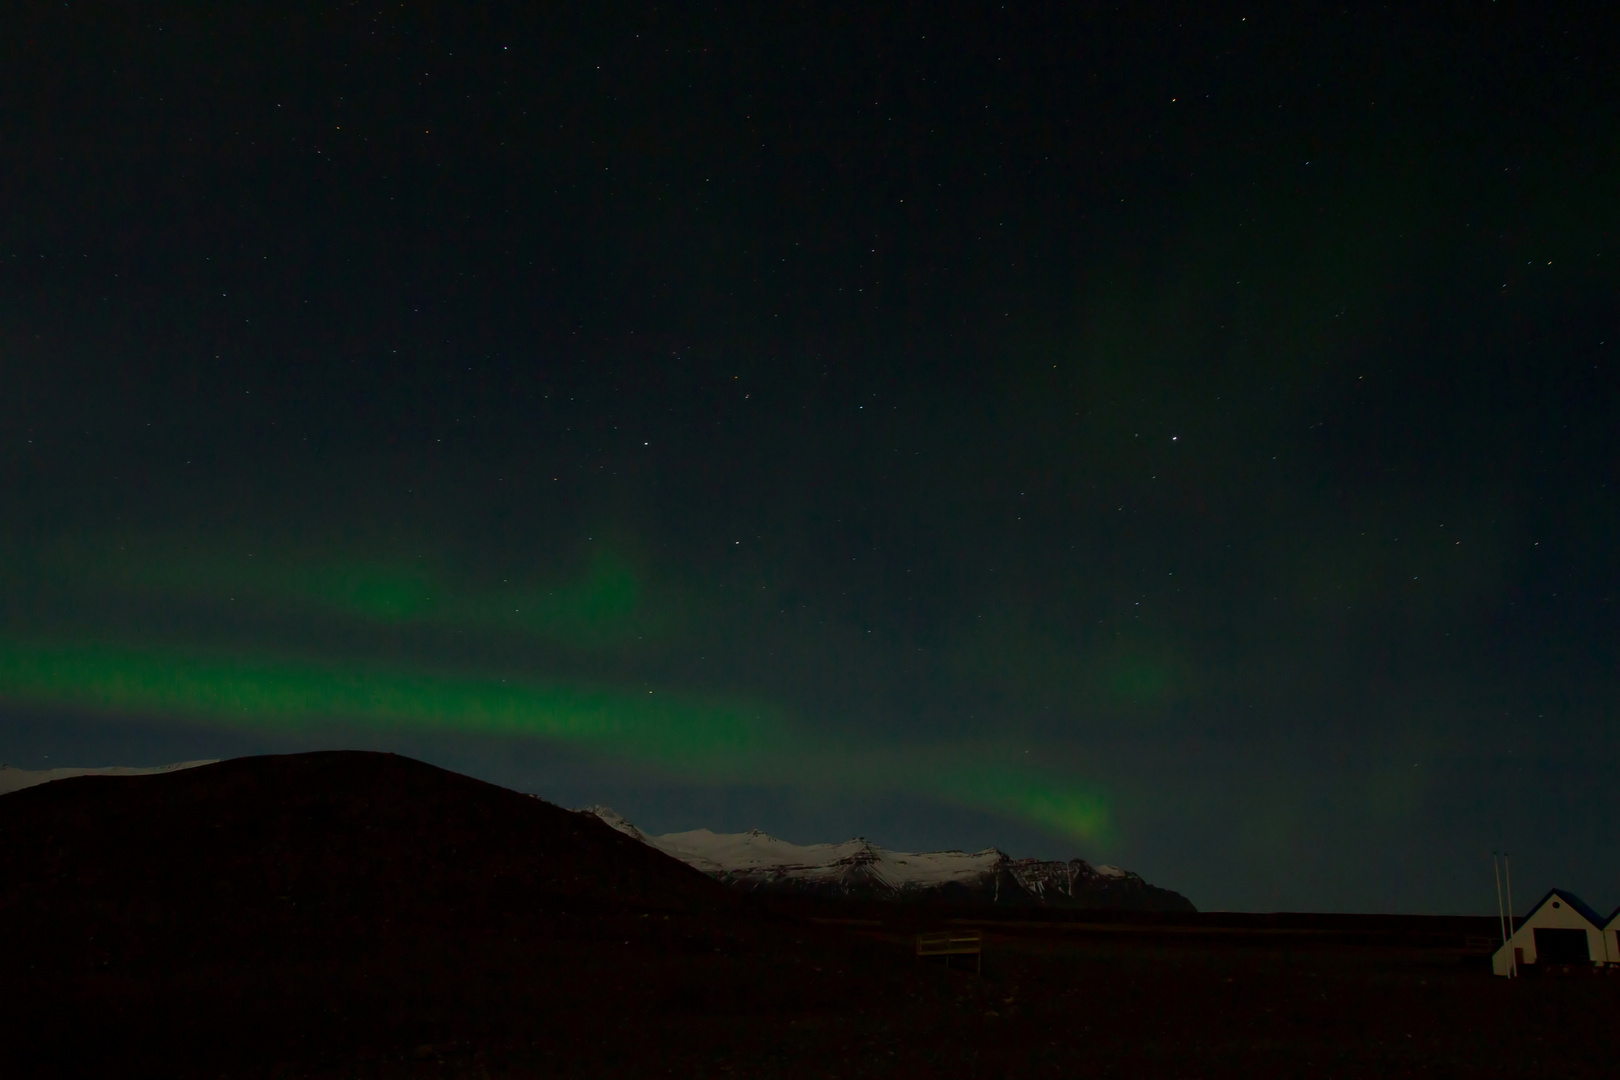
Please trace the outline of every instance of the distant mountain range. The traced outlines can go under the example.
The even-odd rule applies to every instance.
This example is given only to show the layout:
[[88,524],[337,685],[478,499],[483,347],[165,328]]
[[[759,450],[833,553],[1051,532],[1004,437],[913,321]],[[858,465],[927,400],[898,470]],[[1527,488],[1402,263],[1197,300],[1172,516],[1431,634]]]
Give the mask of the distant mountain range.
[[972,853],[953,851],[913,853],[890,851],[859,837],[837,844],[797,845],[759,831],[720,835],[706,829],[650,836],[607,807],[592,807],[589,811],[612,827],[742,891],[866,899],[1063,908],[1102,908],[1163,911],[1195,911],[1193,904],[1180,894],[1148,883],[1138,874],[1110,865],[1093,866],[1084,860],[1052,861],[1029,858],[1015,859],[995,847]]

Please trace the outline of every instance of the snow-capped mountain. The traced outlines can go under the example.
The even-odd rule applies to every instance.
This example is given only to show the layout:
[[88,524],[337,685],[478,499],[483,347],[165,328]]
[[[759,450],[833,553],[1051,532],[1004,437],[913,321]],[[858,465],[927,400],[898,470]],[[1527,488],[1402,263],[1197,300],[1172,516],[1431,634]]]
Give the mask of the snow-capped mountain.
[[1121,908],[1145,910],[1195,910],[1182,895],[1148,884],[1139,875],[1110,865],[1093,866],[1084,860],[1054,861],[1012,858],[995,847],[972,853],[953,851],[913,853],[890,851],[859,837],[837,844],[797,845],[757,830],[734,834],[718,834],[706,829],[650,836],[607,807],[593,807],[588,811],[616,829],[739,889],[875,899],[927,900],[1073,908]]

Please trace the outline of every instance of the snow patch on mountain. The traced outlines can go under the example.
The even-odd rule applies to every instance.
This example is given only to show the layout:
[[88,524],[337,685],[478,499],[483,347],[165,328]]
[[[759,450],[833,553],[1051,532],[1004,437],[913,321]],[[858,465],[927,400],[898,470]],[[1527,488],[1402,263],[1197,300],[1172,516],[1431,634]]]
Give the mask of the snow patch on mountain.
[[1056,906],[1104,906],[1191,909],[1192,905],[1176,894],[1147,884],[1139,875],[1111,865],[1094,867],[1083,860],[1055,861],[1012,858],[995,847],[975,852],[945,851],[918,853],[891,851],[860,837],[837,843],[798,845],[758,830],[722,835],[706,829],[649,836],[610,808],[597,806],[587,810],[612,827],[726,883],[750,891],[797,892],[902,899],[952,895],[964,900]]
[[972,853],[954,851],[911,853],[890,851],[860,837],[836,844],[797,845],[757,830],[738,834],[717,834],[707,829],[656,836],[650,841],[663,851],[711,874],[799,879],[804,881],[837,880],[855,875],[895,890],[966,880],[976,880],[1006,859],[1005,854],[994,848]]
[[0,795],[6,794],[56,780],[80,776],[130,776],[166,773],[215,763],[216,759],[208,759],[176,763],[152,767],[66,767],[43,770],[28,770],[0,763]]

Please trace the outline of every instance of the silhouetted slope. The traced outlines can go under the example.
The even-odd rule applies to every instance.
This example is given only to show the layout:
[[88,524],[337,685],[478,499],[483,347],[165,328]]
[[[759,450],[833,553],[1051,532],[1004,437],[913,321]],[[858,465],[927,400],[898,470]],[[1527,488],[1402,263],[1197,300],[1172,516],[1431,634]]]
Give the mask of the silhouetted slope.
[[[846,1002],[853,949],[834,935],[767,914],[706,876],[586,815],[399,756],[344,752],[239,759],[165,775],[67,778],[0,797],[0,1048],[6,1075],[219,1074],[341,1055],[388,1059],[419,1044],[471,1038],[497,1040],[561,1060],[603,1062],[619,1051],[626,1018],[700,1009],[720,1013],[779,1008],[787,1001]],[[817,950],[816,974],[783,983],[782,970],[800,971],[799,947]]]
[[104,965],[159,949],[186,954],[218,947],[281,950],[319,941],[324,947],[402,933],[488,933],[513,923],[543,934],[560,919],[605,918],[631,910],[712,911],[731,899],[707,877],[585,815],[416,761],[388,754],[335,752],[239,759],[160,776],[72,778],[0,797],[0,864],[11,868],[0,883],[0,938],[12,955],[46,956],[53,965]]

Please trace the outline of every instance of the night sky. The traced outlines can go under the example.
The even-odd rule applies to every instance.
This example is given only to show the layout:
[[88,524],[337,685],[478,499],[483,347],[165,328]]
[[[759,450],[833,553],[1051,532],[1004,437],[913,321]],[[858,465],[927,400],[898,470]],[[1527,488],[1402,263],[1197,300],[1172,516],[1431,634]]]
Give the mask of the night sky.
[[389,748],[576,806],[608,803],[648,830],[760,828],[802,843],[862,836],[899,848],[982,847],[1122,864],[1210,909],[1493,911],[1492,849],[1512,851],[1516,896],[1567,886],[1604,911],[1620,901],[1619,567],[1620,146],[1612,20],[1602,5],[1255,6],[419,4],[400,4],[19,4],[0,42],[0,759],[25,768],[143,764],[321,747]]

